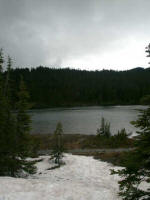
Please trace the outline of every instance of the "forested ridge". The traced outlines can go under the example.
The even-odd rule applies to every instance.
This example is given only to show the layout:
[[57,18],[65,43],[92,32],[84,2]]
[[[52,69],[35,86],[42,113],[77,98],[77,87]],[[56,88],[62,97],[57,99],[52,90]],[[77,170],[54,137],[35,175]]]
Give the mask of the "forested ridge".
[[31,97],[31,101],[33,104],[33,108],[44,108],[48,107],[69,106],[75,106],[98,105],[116,105],[118,104],[123,105],[136,104],[140,104],[140,99],[144,96],[150,94],[150,68],[144,69],[139,67],[131,70],[123,71],[104,70],[100,71],[86,71],[64,68],[60,69],[43,67],[32,68],[33,69],[25,68],[17,68],[12,70],[11,73],[14,87],[12,89],[17,91],[17,88],[19,84],[20,76],[24,78]]

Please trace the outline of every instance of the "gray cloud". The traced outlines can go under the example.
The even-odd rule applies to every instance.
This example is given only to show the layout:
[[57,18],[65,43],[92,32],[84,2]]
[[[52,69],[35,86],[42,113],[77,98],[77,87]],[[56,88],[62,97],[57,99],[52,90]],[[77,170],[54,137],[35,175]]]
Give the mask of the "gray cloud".
[[[91,66],[93,61],[87,59],[93,57],[96,61],[92,65],[102,66],[111,65],[110,61],[113,62],[112,65],[119,65],[127,60],[127,56],[120,52],[124,49],[131,54],[131,46],[135,45],[135,51],[133,57],[130,57],[128,63],[135,65],[145,64],[144,49],[148,42],[150,33],[149,23],[150,15],[149,10],[150,4],[149,0],[99,0],[27,0],[0,0],[0,25],[1,29],[0,34],[0,45],[14,58],[16,66],[24,66],[31,67],[40,65],[55,66],[62,66],[71,65],[71,67],[82,67],[86,60]],[[143,47],[143,60],[138,59],[136,58],[140,52],[135,53],[141,46]],[[117,59],[117,53],[123,57],[119,62]],[[108,59],[116,52],[116,58]],[[73,66],[77,64],[79,66]]]

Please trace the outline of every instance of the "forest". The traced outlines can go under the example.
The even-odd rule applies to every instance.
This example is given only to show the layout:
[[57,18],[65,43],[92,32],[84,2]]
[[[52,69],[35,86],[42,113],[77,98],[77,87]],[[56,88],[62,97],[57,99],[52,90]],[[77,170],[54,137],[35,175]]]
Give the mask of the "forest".
[[[129,70],[123,71],[104,70],[98,71],[94,71],[78,70],[66,68],[50,68],[41,66],[36,68],[16,68],[11,70],[11,76],[14,93],[17,93],[20,77],[22,76],[27,86],[28,90],[30,94],[30,100],[32,103],[32,108],[45,108],[52,107],[75,106],[82,106],[105,105],[132,105],[141,104],[141,98],[149,94],[150,94],[150,68],[145,69],[140,67]],[[15,94],[13,98],[14,103],[15,101]]]

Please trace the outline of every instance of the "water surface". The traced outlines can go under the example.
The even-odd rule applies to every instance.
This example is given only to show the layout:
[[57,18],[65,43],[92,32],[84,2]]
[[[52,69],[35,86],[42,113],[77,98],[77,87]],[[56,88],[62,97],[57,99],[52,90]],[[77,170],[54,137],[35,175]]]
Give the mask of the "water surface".
[[60,121],[63,125],[64,133],[73,134],[79,133],[80,134],[96,134],[96,129],[100,127],[101,118],[104,117],[111,125],[111,130],[112,134],[116,134],[118,130],[119,130],[125,127],[128,132],[134,132],[134,134],[136,130],[135,127],[130,124],[130,121],[136,120],[138,113],[137,109],[146,108],[143,106],[97,106],[95,107],[86,107],[66,108],[44,109],[30,111],[30,113],[32,117],[32,134],[37,133],[44,134],[51,133],[55,130],[56,124]]

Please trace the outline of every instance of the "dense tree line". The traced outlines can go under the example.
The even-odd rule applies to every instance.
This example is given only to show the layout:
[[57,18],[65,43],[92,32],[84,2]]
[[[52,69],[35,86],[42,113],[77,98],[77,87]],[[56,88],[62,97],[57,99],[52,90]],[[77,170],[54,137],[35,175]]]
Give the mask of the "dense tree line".
[[19,77],[22,75],[26,83],[33,103],[33,107],[38,108],[48,107],[63,106],[98,105],[111,105],[120,104],[124,105],[131,104],[139,104],[142,97],[146,95],[150,94],[150,68],[145,69],[141,68],[136,68],[131,70],[125,71],[101,70],[103,71],[84,71],[71,69],[67,68],[63,69],[58,69],[43,67],[39,67],[30,69],[28,68],[20,69],[22,68],[13,69],[12,74],[14,87],[14,92],[18,90]]

